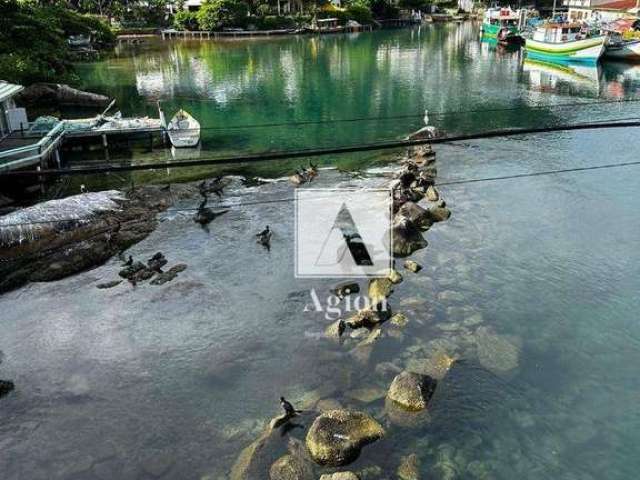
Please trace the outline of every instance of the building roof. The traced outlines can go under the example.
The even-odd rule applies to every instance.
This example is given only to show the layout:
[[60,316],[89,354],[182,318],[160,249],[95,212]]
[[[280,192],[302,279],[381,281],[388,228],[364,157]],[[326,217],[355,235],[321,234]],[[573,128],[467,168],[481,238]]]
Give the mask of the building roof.
[[592,5],[591,9],[604,10],[609,10],[626,11],[635,8],[637,4],[637,0],[616,0],[594,5]]
[[8,83],[4,81],[0,81],[0,102],[5,100],[11,97],[17,93],[23,90],[24,88],[23,86],[14,84]]

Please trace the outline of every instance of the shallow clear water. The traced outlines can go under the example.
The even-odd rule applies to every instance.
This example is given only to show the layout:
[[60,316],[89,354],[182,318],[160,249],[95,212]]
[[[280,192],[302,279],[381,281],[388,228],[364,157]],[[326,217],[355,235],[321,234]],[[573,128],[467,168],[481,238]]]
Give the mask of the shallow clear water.
[[[117,277],[118,260],[60,282],[30,285],[0,297],[1,323],[0,349],[5,355],[0,377],[14,379],[18,390],[0,401],[0,468],[3,478],[153,478],[224,478],[240,451],[257,437],[266,421],[280,412],[277,399],[282,394],[301,405],[313,398],[330,398],[374,414],[389,427],[386,439],[365,448],[353,470],[376,463],[391,478],[402,455],[417,452],[426,478],[447,450],[457,478],[528,479],[630,479],[638,469],[640,327],[638,321],[640,277],[638,177],[633,167],[440,187],[454,215],[425,234],[430,246],[412,257],[426,267],[417,276],[407,272],[391,299],[391,306],[411,319],[400,339],[387,335],[379,340],[364,367],[343,347],[319,337],[328,322],[321,314],[303,312],[311,287],[325,295],[334,282],[293,278],[293,205],[288,202],[236,207],[204,231],[185,214],[168,212],[156,232],[129,252],[142,259],[162,250],[172,264],[185,261],[190,267],[173,282],[160,286],[122,284],[110,290],[97,290],[94,285]],[[133,59],[126,57],[96,65],[84,76],[88,85],[131,95],[130,113],[138,112],[144,97],[180,95],[213,97],[215,102],[202,103],[202,118],[213,124],[258,123],[291,118],[342,118],[439,110],[461,110],[590,101],[595,98],[569,81],[539,85],[522,68],[518,53],[506,53],[477,42],[470,24],[342,37],[281,39],[255,42],[163,47]],[[437,147],[439,182],[577,167],[633,160],[634,129],[548,134]],[[405,367],[413,357],[423,357],[439,346],[460,356],[433,399],[431,423],[413,429],[387,424],[382,399],[366,404],[352,399],[353,389],[376,386],[387,389],[390,380],[374,368],[383,361]],[[402,135],[420,124],[416,122],[298,128],[268,136],[246,132],[237,134],[249,149],[259,150],[275,140],[275,148],[308,146],[324,142],[357,142]],[[633,115],[634,104],[573,110],[536,109],[527,114],[488,115],[466,126],[453,120],[438,126],[453,131],[517,122],[565,121]],[[464,340],[478,337],[485,326],[518,347],[517,368],[504,375],[493,373]],[[290,198],[292,187],[280,182],[250,189],[235,186],[228,191],[226,202]],[[602,71],[599,98],[634,94],[636,85],[627,71],[613,75]],[[376,185],[384,180],[372,174],[358,181],[334,171],[322,171],[316,185]],[[267,224],[275,231],[269,253],[255,244],[253,235]],[[281,64],[289,55],[295,96],[287,102]],[[212,50],[211,70],[197,70],[188,59]],[[226,103],[207,93],[207,85],[233,85]],[[151,72],[166,74],[156,93],[139,80]],[[205,137],[205,149],[215,149],[217,136]],[[329,96],[350,85],[353,95]],[[481,314],[480,324],[465,326],[464,321]],[[178,206],[195,207],[195,200],[181,200]],[[308,424],[291,435],[304,436]]]

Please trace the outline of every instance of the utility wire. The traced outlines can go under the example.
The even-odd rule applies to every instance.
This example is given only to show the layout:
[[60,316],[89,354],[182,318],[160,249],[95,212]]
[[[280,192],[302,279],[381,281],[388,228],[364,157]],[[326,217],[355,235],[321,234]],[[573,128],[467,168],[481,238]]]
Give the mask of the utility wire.
[[[395,120],[424,118],[425,112],[420,113],[389,116],[365,117],[359,117],[339,119],[313,120],[307,120],[301,121],[257,124],[235,125],[220,127],[206,126],[201,128],[201,130],[216,130],[220,131],[242,129],[268,128],[313,125],[333,123],[346,123],[370,121],[386,121]],[[492,113],[526,111],[544,109],[560,109],[572,107],[633,103],[640,102],[639,98],[632,98],[630,99],[563,103],[554,105],[536,105],[524,107],[501,108],[468,110],[464,111],[452,111],[428,112],[429,117],[438,117],[455,116],[480,113]],[[201,101],[203,100],[192,99],[195,101]]]
[[[569,168],[500,176],[453,180],[435,183],[437,187],[450,186],[517,179],[571,173],[627,167],[640,166],[640,161],[632,161],[590,166]],[[295,197],[288,197],[276,199],[232,203],[223,203],[211,206],[214,209],[226,209],[268,204],[283,203],[287,203],[295,201]],[[0,224],[0,228],[44,224],[49,224],[61,222],[72,222],[96,218],[93,216],[80,217],[63,219],[57,219],[46,221],[18,222],[14,223]],[[198,211],[197,207],[182,207],[180,208],[168,208],[161,213],[184,213]]]
[[478,133],[411,140],[400,140],[326,148],[319,148],[295,150],[280,152],[267,152],[231,157],[213,157],[179,161],[166,161],[158,163],[150,163],[134,165],[108,165],[83,168],[13,171],[0,173],[0,178],[5,177],[74,175],[82,175],[104,173],[191,167],[207,165],[224,165],[242,163],[256,163],[277,160],[314,157],[350,153],[398,149],[429,144],[436,144],[460,141],[475,140],[554,132],[598,129],[640,127],[640,121],[634,116],[633,118],[614,121],[597,121],[593,122],[529,128],[515,128],[492,130]]

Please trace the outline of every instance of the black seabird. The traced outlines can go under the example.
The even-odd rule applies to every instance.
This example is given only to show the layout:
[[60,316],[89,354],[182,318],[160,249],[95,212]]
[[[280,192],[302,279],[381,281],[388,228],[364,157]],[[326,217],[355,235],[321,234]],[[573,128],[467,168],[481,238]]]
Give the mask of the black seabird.
[[284,398],[285,397],[280,397],[280,403],[281,407],[284,409],[286,415],[290,417],[295,416],[300,413],[302,413],[302,411],[300,410],[296,410],[291,403]]

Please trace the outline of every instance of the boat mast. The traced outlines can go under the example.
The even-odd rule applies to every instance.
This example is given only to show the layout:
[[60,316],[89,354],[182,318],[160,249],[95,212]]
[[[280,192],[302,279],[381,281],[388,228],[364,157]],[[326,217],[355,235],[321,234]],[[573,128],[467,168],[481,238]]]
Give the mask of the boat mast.
[[[552,15],[552,19],[555,18],[556,12],[556,0],[553,1]],[[638,0],[639,1],[640,3],[640,0]]]

